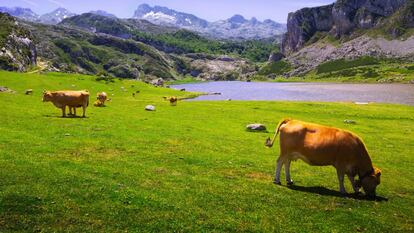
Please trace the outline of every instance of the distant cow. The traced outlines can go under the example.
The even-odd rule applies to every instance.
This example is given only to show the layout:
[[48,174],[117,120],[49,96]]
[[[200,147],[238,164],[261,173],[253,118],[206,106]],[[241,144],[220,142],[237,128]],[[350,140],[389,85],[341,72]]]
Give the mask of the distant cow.
[[176,106],[178,101],[178,98],[174,96],[170,97],[163,97],[164,99],[169,101],[171,105],[172,106]]
[[75,110],[75,116],[76,114],[76,107],[82,107],[83,109],[83,117],[85,117],[86,111],[87,106],[88,108],[89,102],[89,92],[85,91],[45,91],[43,94],[43,102],[52,102],[56,107],[61,109],[62,111],[62,117],[66,117],[66,106],[68,106],[71,113],[71,108]]
[[104,92],[99,92],[101,93],[97,93],[97,101],[98,99],[101,103],[103,107],[105,104],[105,102],[107,99],[108,98],[106,93]]
[[[346,191],[344,185],[344,174],[348,176],[355,192],[359,192],[361,185],[368,196],[375,196],[376,188],[380,183],[380,179],[381,171],[377,168],[373,167],[370,157],[362,140],[353,133],[339,129],[304,122],[295,120],[283,120],[277,128],[273,140],[267,139],[266,146],[272,147],[279,132],[280,132],[280,155],[277,161],[277,165],[274,183],[280,184],[280,172],[283,165],[285,166],[285,172],[287,184],[293,184],[290,175],[290,164],[292,160],[301,159],[310,165],[321,166],[333,165],[336,169],[339,182],[339,191],[345,195]],[[354,180],[355,175],[359,175],[359,181]]]
[[96,100],[94,103],[94,106],[97,107],[104,107],[104,105],[100,100]]

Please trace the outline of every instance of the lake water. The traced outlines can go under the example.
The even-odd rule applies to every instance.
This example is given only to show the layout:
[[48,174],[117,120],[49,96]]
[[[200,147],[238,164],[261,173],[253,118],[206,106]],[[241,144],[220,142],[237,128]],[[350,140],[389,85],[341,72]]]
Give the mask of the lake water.
[[194,100],[278,100],[303,101],[316,101],[339,102],[370,102],[393,103],[405,104],[410,105],[414,105],[414,85],[410,84],[346,84],[324,83],[280,83],[258,82],[221,81],[219,82],[211,82],[187,84],[175,85],[171,88],[180,89],[186,89],[186,91],[212,93],[221,93],[221,95],[205,95],[195,98]]

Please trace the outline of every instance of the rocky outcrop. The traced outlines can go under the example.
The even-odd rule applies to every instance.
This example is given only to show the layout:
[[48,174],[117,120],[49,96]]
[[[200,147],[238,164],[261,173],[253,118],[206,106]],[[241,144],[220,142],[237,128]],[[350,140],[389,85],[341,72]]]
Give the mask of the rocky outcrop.
[[12,17],[6,14],[0,13],[0,26],[5,32],[0,39],[0,69],[12,71],[27,71],[31,67],[36,65],[37,53],[35,45],[33,41],[33,37],[31,33],[20,26],[18,22]]
[[331,5],[313,8],[305,8],[294,13],[290,13],[288,17],[287,31],[282,42],[282,51],[285,55],[298,50],[317,32],[320,31],[328,31],[332,29],[333,25],[333,15],[332,17],[333,4]]
[[282,53],[278,52],[272,52],[269,57],[268,62],[277,62],[281,60],[285,57]]
[[292,71],[286,74],[286,76],[296,76],[305,74],[311,70],[315,69],[320,64],[330,61],[342,59],[353,60],[357,58],[368,56],[371,57],[377,57],[393,59],[401,59],[414,62],[414,36],[411,37],[404,40],[388,40],[381,38],[373,38],[366,36],[362,36],[343,43],[339,47],[328,43],[316,43],[305,47],[286,58],[286,61],[292,65]]
[[246,80],[253,76],[255,72],[255,66],[252,64],[242,59],[225,56],[217,56],[202,54],[187,54],[184,60],[188,65],[189,63],[190,75],[201,80]]
[[287,32],[282,43],[282,50],[284,54],[288,55],[299,50],[318,32],[327,32],[337,38],[350,34],[357,29],[368,29],[379,26],[384,19],[394,14],[401,8],[410,2],[410,0],[338,0],[333,4],[325,6],[312,8],[305,8],[289,14],[287,28]]

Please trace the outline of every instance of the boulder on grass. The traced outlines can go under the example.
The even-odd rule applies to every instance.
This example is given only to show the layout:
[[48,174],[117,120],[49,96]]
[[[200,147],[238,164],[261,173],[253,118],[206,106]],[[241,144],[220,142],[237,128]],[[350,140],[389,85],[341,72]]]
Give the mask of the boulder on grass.
[[155,106],[151,105],[147,105],[145,108],[146,111],[155,111],[156,110]]
[[157,78],[159,79],[152,80],[150,83],[153,85],[158,87],[162,87],[164,84],[164,80],[161,78]]
[[250,124],[246,126],[246,130],[248,131],[257,132],[266,131],[266,129],[265,125],[256,123],[257,124]]

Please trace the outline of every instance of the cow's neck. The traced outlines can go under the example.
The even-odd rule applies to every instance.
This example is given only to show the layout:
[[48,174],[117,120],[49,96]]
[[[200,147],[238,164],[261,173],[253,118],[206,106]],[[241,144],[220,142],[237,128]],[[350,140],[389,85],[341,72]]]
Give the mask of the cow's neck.
[[358,175],[360,179],[361,180],[372,173],[374,169],[373,166],[372,162],[365,148],[364,149],[364,150],[361,157],[361,161],[359,162],[358,171]]

